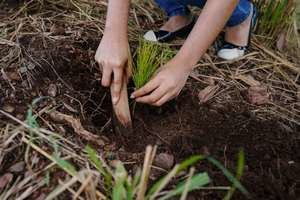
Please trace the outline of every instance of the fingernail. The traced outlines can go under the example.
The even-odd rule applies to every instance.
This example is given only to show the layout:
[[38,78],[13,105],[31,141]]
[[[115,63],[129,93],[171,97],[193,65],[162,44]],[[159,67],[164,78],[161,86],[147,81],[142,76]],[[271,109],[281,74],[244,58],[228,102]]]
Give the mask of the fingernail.
[[135,97],[132,93],[130,97],[131,99],[135,98]]

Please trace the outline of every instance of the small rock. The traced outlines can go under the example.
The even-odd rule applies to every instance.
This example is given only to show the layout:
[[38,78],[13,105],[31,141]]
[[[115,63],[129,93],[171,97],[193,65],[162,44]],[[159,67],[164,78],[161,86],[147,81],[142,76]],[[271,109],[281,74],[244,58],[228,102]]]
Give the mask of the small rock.
[[3,175],[0,177],[0,190],[1,190],[12,181],[13,177],[13,174],[9,173],[7,173]]
[[10,113],[14,112],[15,108],[13,106],[9,105],[4,105],[3,108],[3,110],[9,113]]
[[157,155],[154,161],[154,164],[158,167],[160,167],[167,170],[172,168],[172,167],[174,164],[174,156],[170,154],[166,153],[159,153],[161,154]]
[[49,96],[54,97],[57,95],[57,86],[54,84],[50,84],[48,88],[48,91],[47,92]]
[[26,164],[22,161],[19,162],[10,167],[9,170],[11,172],[20,172],[24,171],[25,165]]

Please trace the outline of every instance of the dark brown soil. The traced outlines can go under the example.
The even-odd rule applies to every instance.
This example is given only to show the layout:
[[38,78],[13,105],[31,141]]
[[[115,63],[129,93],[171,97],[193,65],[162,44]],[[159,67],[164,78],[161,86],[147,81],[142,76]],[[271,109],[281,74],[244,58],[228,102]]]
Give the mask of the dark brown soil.
[[[280,121],[267,115],[264,119],[256,117],[255,110],[260,107],[253,108],[246,103],[239,91],[230,100],[223,103],[211,101],[204,105],[198,104],[197,94],[204,86],[197,82],[190,80],[183,92],[177,99],[160,108],[154,108],[143,105],[135,105],[134,113],[134,135],[118,135],[114,134],[112,125],[109,121],[111,117],[111,108],[108,90],[101,87],[99,81],[100,76],[93,60],[94,50],[98,41],[88,41],[84,43],[78,43],[74,41],[71,46],[64,43],[58,44],[44,51],[42,47],[35,47],[30,50],[32,54],[36,53],[36,57],[52,60],[54,64],[50,67],[49,63],[42,63],[43,68],[36,69],[33,73],[35,78],[31,81],[32,89],[25,89],[20,86],[16,91],[8,95],[3,91],[10,91],[8,85],[3,84],[2,97],[2,104],[8,103],[18,108],[11,114],[21,114],[20,118],[24,118],[27,106],[35,97],[47,95],[48,86],[52,83],[58,87],[58,93],[54,100],[59,104],[64,102],[79,111],[74,114],[64,107],[59,108],[60,112],[68,113],[80,117],[85,128],[96,134],[104,134],[109,140],[109,146],[114,146],[108,151],[115,151],[118,157],[125,161],[132,160],[131,156],[142,153],[148,144],[157,144],[159,152],[167,152],[174,155],[177,163],[194,153],[209,154],[219,160],[232,171],[235,171],[237,153],[240,149],[244,149],[246,157],[245,172],[242,179],[242,183],[250,192],[254,199],[280,199],[284,200],[300,198],[300,138],[299,134],[300,128],[287,122]],[[230,185],[220,171],[208,164],[200,164],[198,170],[207,171],[214,181],[214,185]],[[194,199],[220,199],[224,193],[207,192],[200,198],[195,192]],[[246,199],[240,193],[235,195],[233,199]],[[80,140],[83,145],[88,143],[80,138],[73,140]],[[21,85],[22,80],[17,80],[16,85]],[[24,46],[28,42],[25,37]],[[8,70],[17,70],[13,68]]]

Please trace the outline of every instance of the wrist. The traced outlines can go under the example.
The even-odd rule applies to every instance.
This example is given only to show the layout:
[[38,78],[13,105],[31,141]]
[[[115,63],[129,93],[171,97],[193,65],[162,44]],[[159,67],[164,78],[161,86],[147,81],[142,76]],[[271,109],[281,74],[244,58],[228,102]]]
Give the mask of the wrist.
[[197,62],[191,61],[191,58],[187,57],[185,57],[179,54],[179,53],[173,58],[173,62],[176,63],[176,66],[179,66],[183,69],[188,72],[190,72],[194,69],[194,65],[195,66]]
[[183,74],[190,74],[193,69],[193,67],[184,60],[174,57],[172,60],[171,59],[168,65],[175,69],[176,71],[180,71]]

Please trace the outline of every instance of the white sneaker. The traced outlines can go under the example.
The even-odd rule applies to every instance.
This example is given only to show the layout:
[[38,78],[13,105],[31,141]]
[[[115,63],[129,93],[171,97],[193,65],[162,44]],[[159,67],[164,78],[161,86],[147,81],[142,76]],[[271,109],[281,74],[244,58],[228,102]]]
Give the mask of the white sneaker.
[[226,60],[232,60],[237,59],[245,55],[245,54],[247,47],[245,46],[239,46],[226,42],[219,50],[217,53],[218,57],[219,57]]

